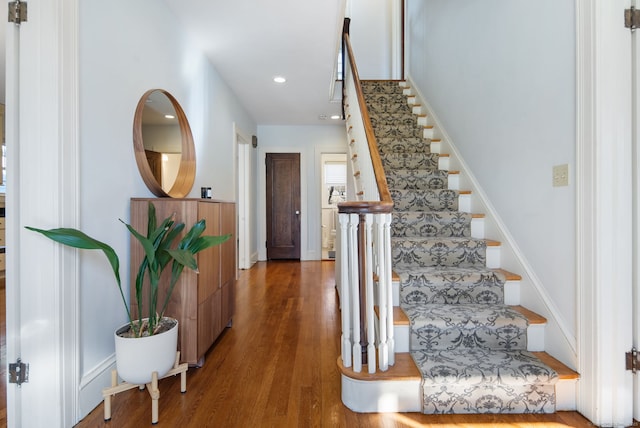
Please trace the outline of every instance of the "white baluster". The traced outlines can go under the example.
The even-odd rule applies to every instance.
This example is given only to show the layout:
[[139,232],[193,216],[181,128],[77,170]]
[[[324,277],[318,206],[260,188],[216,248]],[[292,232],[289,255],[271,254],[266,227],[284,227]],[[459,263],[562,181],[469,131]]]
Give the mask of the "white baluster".
[[373,214],[365,214],[365,234],[366,260],[365,264],[366,268],[365,288],[366,298],[366,316],[367,338],[368,344],[367,348],[368,372],[372,374],[376,372],[375,332],[376,315],[374,309],[373,268],[372,243],[372,232]]
[[384,224],[384,231],[383,235],[384,247],[385,282],[386,286],[387,302],[387,337],[389,361],[389,365],[393,366],[395,363],[395,349],[394,330],[393,307],[392,274],[391,240],[390,228],[392,220],[392,213],[384,214],[385,219]]
[[358,257],[358,230],[359,218],[358,214],[350,214],[349,229],[349,266],[350,278],[349,285],[351,293],[352,315],[352,325],[353,337],[352,346],[353,370],[360,373],[362,369],[362,357],[360,341],[360,311],[359,280]]
[[338,246],[339,252],[339,256],[341,266],[340,271],[340,299],[342,323],[341,354],[344,367],[352,367],[352,355],[351,330],[352,332],[351,317],[350,292],[349,285],[349,249],[348,230],[349,214],[339,214],[340,237]]
[[376,241],[375,246],[378,257],[378,293],[379,315],[379,343],[378,348],[379,362],[379,366],[382,371],[387,371],[389,362],[389,351],[387,339],[387,320],[388,316],[387,309],[389,305],[387,291],[388,286],[387,282],[387,270],[384,245],[385,245],[385,225],[386,215],[382,214],[375,215],[376,233]]

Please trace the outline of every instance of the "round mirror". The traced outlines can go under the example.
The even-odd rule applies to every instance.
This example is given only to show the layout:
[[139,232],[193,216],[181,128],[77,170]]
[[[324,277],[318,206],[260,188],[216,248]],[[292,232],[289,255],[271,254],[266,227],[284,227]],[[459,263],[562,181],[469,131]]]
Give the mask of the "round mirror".
[[146,92],[139,101],[135,113],[133,129],[135,158],[143,180],[151,192],[159,197],[168,197],[181,198],[187,196],[191,190],[195,177],[195,150],[191,130],[185,114],[177,100],[169,92],[159,89],[155,89]]

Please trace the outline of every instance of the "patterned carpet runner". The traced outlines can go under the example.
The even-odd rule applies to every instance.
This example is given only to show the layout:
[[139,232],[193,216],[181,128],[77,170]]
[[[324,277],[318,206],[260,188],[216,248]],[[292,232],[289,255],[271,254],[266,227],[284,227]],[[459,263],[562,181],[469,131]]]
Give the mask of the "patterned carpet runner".
[[398,81],[363,81],[363,90],[394,205],[392,232],[393,269],[400,277],[400,305],[410,320],[410,352],[422,374],[423,411],[430,414],[451,413],[550,413],[555,411],[555,385],[558,375],[527,350],[527,318],[504,303],[504,275],[486,267],[486,241],[471,237],[471,214],[458,211],[458,191],[448,189],[448,172],[438,169],[439,154],[430,152],[430,139],[423,138],[424,130],[413,113]]

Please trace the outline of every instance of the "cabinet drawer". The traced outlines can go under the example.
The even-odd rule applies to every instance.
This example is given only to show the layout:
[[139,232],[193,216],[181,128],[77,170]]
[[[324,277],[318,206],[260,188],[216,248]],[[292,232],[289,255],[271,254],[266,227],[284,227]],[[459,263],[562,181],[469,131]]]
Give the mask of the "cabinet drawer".
[[0,229],[5,229],[5,217],[0,217]]
[[1,255],[0,253],[0,271],[4,271],[5,270],[6,256],[3,252]]

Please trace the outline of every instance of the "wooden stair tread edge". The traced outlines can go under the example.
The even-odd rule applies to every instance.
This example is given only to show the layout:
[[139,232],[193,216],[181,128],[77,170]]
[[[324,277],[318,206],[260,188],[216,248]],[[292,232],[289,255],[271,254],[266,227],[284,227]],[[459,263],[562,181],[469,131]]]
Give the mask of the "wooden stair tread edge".
[[518,281],[522,280],[522,276],[518,274],[511,272],[501,268],[497,268],[492,270],[503,274],[505,277],[507,281]]
[[563,363],[550,355],[547,352],[542,351],[538,352],[531,352],[545,364],[555,370],[558,374],[561,380],[570,380],[574,379],[576,380],[580,378],[580,374]]
[[358,373],[353,371],[352,367],[344,367],[341,356],[338,356],[337,361],[338,368],[343,375],[356,380],[365,381],[390,381],[413,380],[421,380],[422,376],[413,359],[409,353],[395,353],[395,364],[389,367],[387,371],[378,371],[372,374],[368,373],[368,366],[365,364],[362,365],[362,371]]
[[548,321],[546,318],[520,305],[512,305],[510,307],[526,317],[530,324],[544,324]]
[[485,218],[485,214],[479,213],[472,213],[472,218],[479,218],[477,219]]
[[[408,317],[401,307],[397,306],[393,306],[393,324],[397,326],[400,325],[411,325]],[[379,317],[379,306],[375,304],[374,309],[375,314]]]

